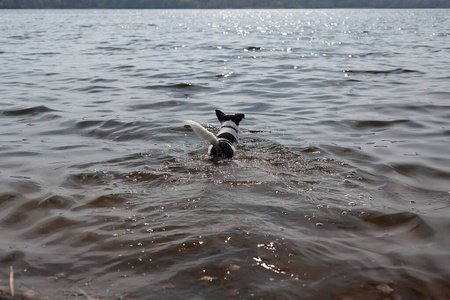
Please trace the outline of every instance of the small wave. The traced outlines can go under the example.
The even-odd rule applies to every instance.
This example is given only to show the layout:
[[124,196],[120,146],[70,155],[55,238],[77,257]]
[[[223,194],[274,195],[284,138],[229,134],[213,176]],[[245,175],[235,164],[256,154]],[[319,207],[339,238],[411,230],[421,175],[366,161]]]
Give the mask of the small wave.
[[154,109],[160,109],[163,107],[175,107],[180,106],[185,104],[185,102],[184,101],[170,100],[168,101],[163,101],[154,103],[142,104],[138,104],[130,106],[130,110],[135,111],[139,110]]
[[46,56],[50,56],[62,54],[59,52],[32,52],[34,53],[29,53],[24,55],[34,56],[39,55]]
[[449,187],[448,183],[450,180],[450,173],[444,162],[439,165],[435,164],[423,165],[419,163],[409,163],[393,163],[390,167],[393,171],[402,176],[398,179],[417,190],[428,191],[432,191],[449,192]]
[[132,69],[136,67],[137,66],[131,65],[119,65],[119,66],[112,68],[118,70],[123,70]]
[[343,121],[327,120],[321,121],[320,124],[335,127],[339,127],[344,128],[348,125],[354,129],[361,130],[373,129],[382,130],[382,129],[402,125],[407,128],[423,128],[423,125],[417,122],[411,120],[403,119],[397,120],[388,120],[390,121],[382,120],[341,120]]
[[407,120],[395,120],[391,121],[371,120],[347,120],[342,123],[347,124],[355,128],[361,129],[372,128],[376,128],[389,127],[398,124],[402,124],[406,123],[410,124],[414,122]]
[[226,78],[235,76],[235,73],[233,72],[226,72],[228,73],[224,73],[213,76],[216,78]]
[[43,235],[48,236],[53,237],[49,239],[48,244],[55,242],[59,239],[57,233],[62,231],[67,233],[70,229],[82,222],[77,221],[61,216],[56,217],[50,218],[42,222],[37,226],[32,226],[34,227],[24,234],[24,237],[30,238],[30,239],[42,237]]
[[25,40],[33,38],[30,35],[26,34],[24,35],[17,35],[9,36],[10,39],[21,40]]
[[6,116],[25,116],[27,115],[32,116],[46,113],[56,111],[45,106],[41,105],[42,106],[37,106],[28,108],[11,110],[0,110],[0,114]]
[[245,48],[244,47],[244,51],[260,51],[264,50],[264,48],[259,46],[249,46]]
[[153,90],[158,89],[204,89],[205,87],[198,85],[185,82],[183,83],[174,84],[162,85],[152,85],[144,86],[141,88]]
[[39,202],[37,206],[40,209],[67,209],[71,207],[74,201],[66,197],[63,197],[59,195],[52,195],[40,201]]
[[109,173],[103,172],[97,171],[99,172],[87,172],[75,174],[72,174],[67,177],[66,181],[63,185],[67,188],[76,189],[83,189],[87,186],[91,186],[96,187],[104,186],[109,184],[111,180],[115,179],[115,173]]
[[8,157],[25,157],[36,156],[40,154],[39,152],[33,151],[15,151],[13,152],[3,152],[1,153],[1,157],[5,158]]
[[[37,215],[41,217],[48,216],[51,210],[64,210],[69,209],[73,206],[74,202],[70,197],[65,197],[58,195],[51,195],[41,199],[27,200],[18,194],[5,194],[0,196],[0,205],[10,206],[14,206],[7,216],[1,220],[2,226],[13,228],[23,228],[25,225],[34,228],[39,226],[35,226],[36,218],[33,217]],[[21,204],[17,204],[18,201]]]
[[45,73],[44,76],[49,76],[47,77],[53,76],[60,75],[60,73],[52,72],[48,72],[50,73]]
[[415,70],[399,68],[395,68],[397,69],[387,70],[346,70],[342,71],[345,73],[352,74],[362,74],[377,75],[396,74],[401,74],[418,73],[422,73],[422,72]]
[[369,53],[352,54],[352,57],[358,57],[362,58],[374,56],[377,57],[387,57],[391,55],[392,54],[381,52],[367,52]]
[[128,48],[115,46],[100,46],[95,48],[98,50],[101,50],[109,52],[123,51],[127,51],[131,49]]
[[103,195],[92,200],[88,202],[89,207],[90,206],[99,207],[113,207],[121,204],[125,204],[127,201],[127,199],[118,195]]
[[2,208],[2,206],[5,206],[14,201],[20,197],[20,194],[16,193],[3,193],[5,194],[0,194],[0,208]]
[[96,78],[89,81],[92,83],[99,83],[103,82],[104,83],[109,83],[116,82],[119,80],[117,79],[112,79],[100,78]]
[[95,85],[91,85],[89,86],[73,89],[76,91],[84,92],[89,93],[98,93],[103,92],[107,90],[120,90],[120,88],[108,86]]
[[410,212],[403,212],[388,214],[377,212],[369,213],[363,215],[363,219],[367,222],[377,226],[380,230],[379,236],[385,238],[399,236],[406,242],[410,238],[428,239],[434,237],[434,230],[417,214]]
[[106,121],[83,121],[76,124],[75,126],[80,129],[80,135],[85,136],[93,137],[101,139],[110,139],[118,141],[130,140],[137,139],[145,138],[149,133],[148,129],[142,123],[138,122],[122,122],[115,120],[110,120]]

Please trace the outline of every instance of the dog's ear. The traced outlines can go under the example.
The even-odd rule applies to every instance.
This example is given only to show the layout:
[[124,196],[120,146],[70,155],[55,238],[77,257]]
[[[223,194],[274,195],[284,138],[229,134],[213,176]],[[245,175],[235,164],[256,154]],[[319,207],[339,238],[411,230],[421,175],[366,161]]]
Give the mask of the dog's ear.
[[245,119],[245,115],[243,114],[236,114],[230,119],[232,120],[237,124],[235,125],[239,125],[239,123],[244,117]]
[[215,110],[216,114],[217,117],[220,122],[224,122],[226,119],[226,114],[219,110]]

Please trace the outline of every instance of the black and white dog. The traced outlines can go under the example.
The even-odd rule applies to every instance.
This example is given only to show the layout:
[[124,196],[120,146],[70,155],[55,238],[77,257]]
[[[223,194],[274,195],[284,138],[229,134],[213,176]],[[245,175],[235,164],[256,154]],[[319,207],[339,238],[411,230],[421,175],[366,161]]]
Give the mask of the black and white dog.
[[190,120],[186,120],[196,134],[200,137],[211,143],[211,145],[208,150],[208,154],[214,158],[232,158],[234,154],[235,150],[234,146],[238,144],[238,139],[239,123],[245,116],[242,114],[227,115],[219,110],[215,110],[217,117],[221,124],[221,126],[217,136],[210,132],[198,123]]

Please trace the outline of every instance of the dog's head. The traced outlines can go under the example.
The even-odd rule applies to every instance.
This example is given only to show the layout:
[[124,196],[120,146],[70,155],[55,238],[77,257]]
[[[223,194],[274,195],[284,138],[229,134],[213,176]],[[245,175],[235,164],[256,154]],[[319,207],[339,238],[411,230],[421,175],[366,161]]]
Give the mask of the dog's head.
[[218,119],[221,123],[225,123],[223,122],[232,120],[236,125],[239,125],[239,123],[244,117],[245,119],[245,115],[243,114],[226,115],[226,114],[219,110],[217,110],[215,111]]

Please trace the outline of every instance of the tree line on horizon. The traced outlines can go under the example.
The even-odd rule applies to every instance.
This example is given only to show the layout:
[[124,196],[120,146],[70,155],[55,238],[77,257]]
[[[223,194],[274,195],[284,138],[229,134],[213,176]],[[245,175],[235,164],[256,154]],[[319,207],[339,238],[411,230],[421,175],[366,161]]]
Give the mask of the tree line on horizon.
[[450,8],[450,0],[0,0],[0,9],[105,9],[175,9],[180,8],[189,9],[213,9],[232,8],[236,9],[243,8]]

